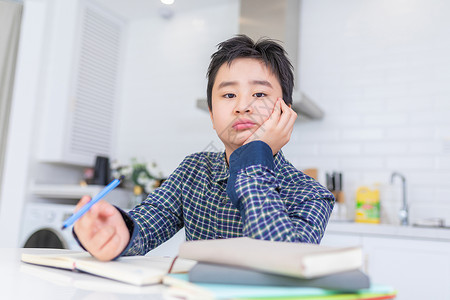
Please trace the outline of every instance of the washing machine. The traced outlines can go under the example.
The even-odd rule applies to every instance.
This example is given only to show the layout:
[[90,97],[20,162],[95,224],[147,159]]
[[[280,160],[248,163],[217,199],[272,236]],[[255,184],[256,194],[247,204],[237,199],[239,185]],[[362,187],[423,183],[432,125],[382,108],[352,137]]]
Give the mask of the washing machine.
[[72,235],[72,229],[71,227],[61,231],[61,226],[66,219],[72,215],[75,205],[71,205],[50,203],[30,203],[25,206],[22,221],[22,225],[20,239],[20,247],[29,248],[51,248],[77,250],[82,250]]

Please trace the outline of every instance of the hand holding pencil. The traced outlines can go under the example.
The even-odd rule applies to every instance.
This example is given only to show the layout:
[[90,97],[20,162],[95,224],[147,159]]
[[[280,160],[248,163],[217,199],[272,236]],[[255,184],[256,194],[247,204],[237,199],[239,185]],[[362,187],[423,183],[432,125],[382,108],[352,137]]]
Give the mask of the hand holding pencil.
[[[121,214],[114,206],[103,200],[100,200],[91,206],[74,224],[74,230],[77,235],[79,240],[86,250],[90,252],[95,257],[100,260],[105,261],[112,260],[124,250],[130,239],[130,234]],[[75,208],[75,214],[92,200],[89,196],[83,196]]]

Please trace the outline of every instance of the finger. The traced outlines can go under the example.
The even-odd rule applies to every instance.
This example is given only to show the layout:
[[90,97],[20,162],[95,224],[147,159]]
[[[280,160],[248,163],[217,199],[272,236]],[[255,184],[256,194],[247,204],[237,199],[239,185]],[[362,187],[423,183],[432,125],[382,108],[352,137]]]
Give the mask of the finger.
[[294,124],[297,119],[298,115],[292,108],[291,108],[290,107],[291,113],[291,120]]
[[116,231],[114,227],[109,225],[110,226],[104,226],[99,230],[96,233],[92,238],[90,245],[91,249],[94,251],[100,251],[107,243],[116,233]]
[[288,109],[290,109],[290,113],[289,124],[292,124],[290,125],[294,126],[294,124],[296,121],[298,116],[296,112],[291,108]]
[[287,125],[286,127],[289,129],[289,135],[291,134],[294,128],[295,123],[297,118],[297,113],[293,111],[292,112]]
[[97,250],[94,256],[96,256],[99,260],[106,261],[112,260],[122,252],[124,248],[123,244],[119,235],[115,234],[104,244],[104,246]]
[[[78,236],[79,231],[82,236],[83,236],[84,232],[84,228],[89,227],[91,223],[91,221],[83,215],[82,217],[77,220],[74,224],[74,228]],[[85,205],[90,201],[91,201],[91,197],[86,195],[84,195],[77,204],[74,211],[77,212]]]
[[281,106],[281,102],[282,102],[281,98],[278,98],[274,105],[274,107],[272,112],[270,116],[269,115],[269,120],[274,123],[277,124],[279,121],[281,117],[282,113]]
[[86,216],[83,216],[78,220],[74,223],[74,227],[73,228],[79,240],[83,246],[87,249],[89,249],[89,246],[93,235],[96,233],[97,229],[93,226],[94,220]]
[[248,141],[252,141],[253,140],[258,139],[258,135],[265,132],[270,129],[275,127],[279,120],[280,116],[279,99],[277,99],[277,100],[272,108],[272,112],[271,113],[268,117],[255,131],[253,135],[248,140]]
[[281,139],[283,141],[282,144],[285,145],[290,139],[297,116],[297,114],[285,103],[282,105],[283,113],[277,128]]
[[75,232],[79,238],[82,243],[84,244],[91,239],[94,234],[98,231],[98,225],[96,225],[96,219],[87,214],[85,214],[79,219],[74,223],[74,226]]
[[292,114],[292,109],[288,107],[288,106],[282,99],[281,101],[280,108],[282,112],[280,119],[278,123],[278,127],[282,129],[284,129],[288,124]]
[[100,200],[100,201],[93,205],[86,213],[86,215],[88,214],[93,217],[96,218],[97,218],[102,215],[103,215],[103,212],[106,208],[108,204],[106,201],[102,200]]
[[83,215],[76,221],[74,225],[77,234],[77,236],[79,232],[79,237],[86,239],[91,239],[94,234],[100,229],[101,223],[99,214],[100,212],[98,208],[98,203],[96,203]]
[[276,105],[275,107],[277,111],[278,111],[280,115],[283,113],[283,104],[285,103],[283,99],[282,98],[278,98],[277,101]]
[[105,200],[101,200],[95,205],[97,206],[96,209],[101,217],[108,217],[113,215],[117,210],[115,207],[106,201]]
[[120,226],[111,226],[105,227],[92,239],[95,241],[95,245],[92,247],[95,248],[95,254],[99,259],[104,260],[110,260],[114,258],[124,250],[130,239],[128,229],[123,222],[122,227],[118,224],[116,224]]
[[286,113],[286,118],[280,122],[281,124],[283,121],[283,124],[279,126],[283,126],[282,129],[282,130],[286,135],[290,136],[293,130],[297,117],[297,113],[295,112],[291,109],[289,109],[290,111]]
[[91,200],[91,197],[87,195],[83,196],[77,204],[75,208],[75,212],[76,212],[83,206]]
[[[109,247],[109,241],[113,239],[113,235],[119,235],[117,230],[120,230],[120,234],[126,238],[129,234],[128,229],[122,219],[118,210],[106,201],[102,200],[94,205],[77,223],[76,232],[81,242],[85,248],[95,256],[105,258],[105,256],[99,255],[99,251],[101,251],[103,247]],[[117,229],[115,220],[117,221],[118,217],[122,222],[122,228]],[[109,258],[114,258],[118,253],[117,254]]]

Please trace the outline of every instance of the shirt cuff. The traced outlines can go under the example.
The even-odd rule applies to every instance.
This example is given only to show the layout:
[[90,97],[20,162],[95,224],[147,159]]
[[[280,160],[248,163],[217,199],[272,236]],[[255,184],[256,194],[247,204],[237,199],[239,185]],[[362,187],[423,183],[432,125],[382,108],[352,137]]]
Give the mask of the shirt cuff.
[[127,253],[134,243],[134,241],[138,235],[138,226],[135,220],[132,218],[125,212],[121,209],[115,206],[121,214],[128,229],[129,230],[130,238],[128,245],[125,248],[118,256],[114,258],[114,260],[123,255]]
[[[138,233],[138,227],[135,221],[125,212],[121,209],[116,206],[115,207],[120,213],[129,231],[130,235],[130,239],[128,244],[122,252],[112,260],[115,260],[126,253],[133,244],[134,239],[137,237]],[[78,238],[74,230],[74,228],[72,228],[72,233],[75,239],[80,246],[80,247],[86,251],[87,251]]]
[[227,193],[234,206],[242,213],[241,202],[236,193],[236,181],[239,171],[253,165],[260,165],[266,167],[271,170],[274,170],[274,161],[273,159],[272,150],[269,145],[261,141],[254,141],[237,148],[230,156],[229,162],[230,168],[230,175],[227,184]]

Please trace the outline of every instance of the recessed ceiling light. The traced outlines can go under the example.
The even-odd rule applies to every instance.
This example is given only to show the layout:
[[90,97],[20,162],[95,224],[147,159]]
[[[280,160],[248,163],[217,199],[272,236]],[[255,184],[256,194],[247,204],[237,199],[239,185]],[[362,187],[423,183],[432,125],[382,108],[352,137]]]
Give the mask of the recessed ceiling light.
[[170,5],[174,3],[174,0],[160,0],[161,2],[162,3],[168,5]]

